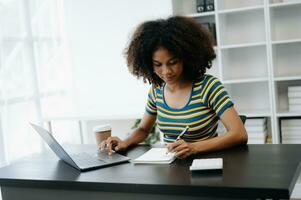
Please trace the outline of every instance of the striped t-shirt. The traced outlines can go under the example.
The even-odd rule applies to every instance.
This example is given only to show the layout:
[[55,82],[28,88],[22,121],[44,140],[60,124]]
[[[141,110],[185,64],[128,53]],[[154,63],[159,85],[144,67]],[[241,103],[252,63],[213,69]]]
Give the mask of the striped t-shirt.
[[193,83],[192,90],[189,101],[183,108],[177,109],[169,107],[165,101],[164,96],[164,86],[150,89],[146,107],[146,111],[150,114],[157,115],[157,121],[158,127],[163,134],[165,142],[173,142],[186,126],[189,126],[189,129],[182,138],[188,142],[194,142],[203,140],[217,136],[216,130],[218,125],[218,119],[225,110],[233,105],[231,100],[220,81],[211,75],[205,74],[203,79]]

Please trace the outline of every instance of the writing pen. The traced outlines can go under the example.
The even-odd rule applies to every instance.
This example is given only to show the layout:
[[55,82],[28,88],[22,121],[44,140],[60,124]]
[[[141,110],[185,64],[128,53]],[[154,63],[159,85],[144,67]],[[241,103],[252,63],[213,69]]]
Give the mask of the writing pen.
[[188,131],[189,127],[190,126],[186,126],[184,130],[180,133],[176,139],[176,141],[181,139],[181,136],[182,138],[184,134]]
[[[186,126],[184,130],[180,133],[176,139],[176,141],[180,140],[187,131],[188,131],[189,127],[190,126]],[[166,151],[166,156],[169,152],[170,151]]]

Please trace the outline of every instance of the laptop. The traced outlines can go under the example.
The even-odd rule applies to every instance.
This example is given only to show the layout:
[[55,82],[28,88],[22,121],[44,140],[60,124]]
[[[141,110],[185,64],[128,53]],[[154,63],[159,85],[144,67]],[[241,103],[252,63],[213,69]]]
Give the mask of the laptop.
[[83,152],[82,153],[68,152],[57,142],[50,132],[43,128],[37,125],[30,123],[31,125],[49,146],[56,155],[62,160],[76,169],[80,170],[81,171],[86,171],[98,168],[109,166],[116,164],[127,162],[131,159],[130,158],[119,154],[115,152],[111,155],[108,154],[108,150],[99,151],[95,154]]

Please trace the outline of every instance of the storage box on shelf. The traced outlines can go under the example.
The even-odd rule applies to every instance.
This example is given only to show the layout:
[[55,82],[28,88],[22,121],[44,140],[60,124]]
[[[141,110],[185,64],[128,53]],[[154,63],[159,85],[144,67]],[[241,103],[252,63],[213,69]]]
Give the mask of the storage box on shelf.
[[281,119],[281,127],[282,143],[285,144],[300,144],[301,142],[301,118],[297,119],[287,119],[283,118],[285,119]]
[[264,144],[266,143],[267,133],[267,129],[266,118],[251,118],[246,120],[245,127],[248,134],[248,144]]
[[288,97],[289,111],[293,112],[296,111],[301,111],[301,86],[289,86],[288,89]]
[[[217,53],[218,58],[215,62],[214,67],[207,72],[219,78],[224,84],[234,102],[239,114],[243,114],[249,117],[266,117],[270,125],[267,142],[272,138],[274,143],[280,143],[281,136],[278,121],[279,117],[291,117],[301,116],[301,111],[289,111],[288,86],[301,86],[301,0],[215,0],[215,11],[198,13],[196,8],[197,6],[197,0],[173,0],[173,13],[177,15],[185,15],[196,18],[202,23],[215,23],[216,27],[216,32],[217,44],[215,48]],[[291,100],[291,104],[296,101],[298,100]]]
[[[269,124],[270,118],[264,117],[256,118],[258,117],[255,118],[247,118],[246,123],[245,121],[245,126],[248,136],[248,144],[262,144],[271,143],[271,135],[270,122]],[[224,134],[227,131],[220,120],[217,132],[220,135]]]
[[[276,98],[277,113],[278,117],[289,116],[301,116],[301,110],[299,109],[294,109],[292,102],[294,102],[294,106],[296,104],[296,100],[294,99],[301,99],[301,91],[301,89],[299,93],[299,89],[301,86],[301,80],[290,80],[286,81],[277,81],[276,84],[276,96],[279,98]],[[291,102],[291,107],[290,104],[290,100]]]

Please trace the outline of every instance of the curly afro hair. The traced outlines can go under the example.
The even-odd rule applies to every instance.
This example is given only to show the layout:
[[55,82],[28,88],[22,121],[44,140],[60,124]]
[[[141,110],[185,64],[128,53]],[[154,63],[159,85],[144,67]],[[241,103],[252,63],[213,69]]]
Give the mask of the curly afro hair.
[[212,61],[216,56],[213,47],[213,40],[211,34],[196,21],[195,19],[181,16],[176,16],[166,19],[160,19],[152,21],[147,21],[139,25],[136,29],[128,45],[125,50],[125,55],[129,71],[138,78],[143,77],[144,82],[148,82],[156,86],[161,86],[163,82],[154,72],[153,65],[153,53],[160,48],[165,48],[175,57],[179,59],[183,62],[183,74],[185,79],[193,81],[203,77],[206,72],[206,68],[210,68],[212,65]]

